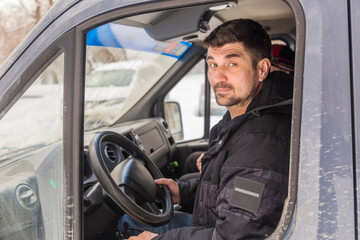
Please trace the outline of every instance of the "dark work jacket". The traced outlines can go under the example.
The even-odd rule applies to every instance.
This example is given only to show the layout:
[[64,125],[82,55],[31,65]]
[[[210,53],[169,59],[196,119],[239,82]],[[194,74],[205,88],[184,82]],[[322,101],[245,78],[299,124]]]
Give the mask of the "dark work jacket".
[[[200,179],[193,179],[186,182],[179,182],[180,197],[183,201],[196,192],[193,216],[193,226],[175,229],[153,239],[214,239],[218,240],[239,239],[264,239],[273,232],[279,221],[282,212],[284,201],[287,196],[289,164],[289,155],[291,120],[291,104],[278,106],[276,104],[292,98],[293,81],[289,75],[281,72],[272,72],[264,82],[262,89],[249,105],[245,114],[231,119],[228,111],[223,119],[211,129],[209,149],[202,159],[202,173]],[[233,191],[239,187],[235,183],[235,179],[245,181],[251,180],[257,186],[264,186],[259,198],[259,205],[254,209],[249,209],[242,201],[232,199],[232,195],[237,196],[238,192]],[[250,192],[257,192],[249,188]]]

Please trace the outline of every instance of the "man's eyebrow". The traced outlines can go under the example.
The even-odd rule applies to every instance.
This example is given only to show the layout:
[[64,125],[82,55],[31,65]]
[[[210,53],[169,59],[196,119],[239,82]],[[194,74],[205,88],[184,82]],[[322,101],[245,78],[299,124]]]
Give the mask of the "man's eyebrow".
[[207,56],[206,60],[213,60],[215,59],[211,56]]
[[231,53],[233,54],[229,54],[224,57],[227,58],[233,58],[234,57],[243,58],[243,55],[238,53]]
[[[231,58],[235,57],[239,58],[243,58],[243,55],[238,53],[232,53],[227,55],[224,57],[228,59]],[[214,60],[214,56],[213,58],[210,54],[210,56],[207,56],[206,60]]]

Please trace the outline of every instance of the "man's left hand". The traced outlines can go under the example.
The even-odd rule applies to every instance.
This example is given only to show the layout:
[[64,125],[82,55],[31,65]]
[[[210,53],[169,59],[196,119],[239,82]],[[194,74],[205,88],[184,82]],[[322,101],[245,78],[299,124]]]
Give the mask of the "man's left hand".
[[150,240],[156,236],[158,235],[158,234],[147,231],[145,231],[143,232],[137,236],[133,236],[128,239],[129,240]]

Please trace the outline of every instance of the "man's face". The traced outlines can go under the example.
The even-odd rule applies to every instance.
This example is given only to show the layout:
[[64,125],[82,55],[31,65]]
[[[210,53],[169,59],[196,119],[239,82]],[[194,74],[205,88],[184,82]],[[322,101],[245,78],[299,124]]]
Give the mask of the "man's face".
[[215,94],[217,103],[222,106],[230,107],[234,107],[238,106],[243,107],[249,103],[256,94],[259,86],[259,81],[257,72],[254,70],[251,58],[249,54],[245,49],[242,43],[230,43],[217,48],[213,47],[208,47],[207,63],[209,67],[208,74],[208,78]]

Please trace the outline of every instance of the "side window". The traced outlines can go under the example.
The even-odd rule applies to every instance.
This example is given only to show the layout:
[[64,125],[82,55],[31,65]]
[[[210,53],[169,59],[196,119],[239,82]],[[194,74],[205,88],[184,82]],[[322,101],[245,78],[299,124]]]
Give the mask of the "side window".
[[[167,102],[177,102],[180,107],[182,119],[182,130],[183,132],[182,137],[173,133],[176,141],[196,139],[204,137],[204,94],[205,72],[204,68],[205,64],[205,60],[201,60],[198,64],[194,66],[192,70],[186,74],[168,94],[165,98]],[[174,128],[170,123],[170,129]]]
[[[182,135],[175,134],[178,132],[172,132],[176,141],[184,141],[198,139],[204,137],[204,133],[205,97],[206,97],[205,90],[206,79],[205,64],[205,60],[202,60],[194,66],[192,70],[187,73],[168,94],[165,98],[167,102],[175,102],[179,104],[181,112],[182,122]],[[226,108],[217,104],[213,91],[211,89],[210,110],[210,128],[220,120],[226,111]],[[177,127],[171,125],[171,121],[167,120],[172,131],[178,131]],[[170,113],[165,113],[167,117]],[[173,119],[170,116],[169,119]]]
[[[226,107],[218,105],[216,101],[216,98],[214,93],[212,89],[210,91],[210,128],[216,124],[221,120],[223,116],[226,112],[227,111]],[[204,104],[203,102],[202,104]]]
[[[64,181],[63,176],[63,97],[64,55],[61,54],[43,71],[0,121],[0,178],[2,183],[8,182],[1,185],[2,191],[0,198],[0,238],[15,233],[14,239],[62,239],[63,235],[63,190],[62,185]],[[37,223],[32,226],[28,223]]]

